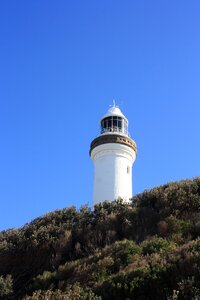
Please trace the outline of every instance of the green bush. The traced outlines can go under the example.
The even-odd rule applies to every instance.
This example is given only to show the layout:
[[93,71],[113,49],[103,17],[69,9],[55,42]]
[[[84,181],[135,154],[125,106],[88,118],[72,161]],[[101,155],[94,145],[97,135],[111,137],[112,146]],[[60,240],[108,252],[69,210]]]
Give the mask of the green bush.
[[141,253],[141,249],[134,241],[128,240],[124,240],[115,243],[112,248],[112,256],[114,260],[114,267],[118,269],[119,269],[120,265],[121,267],[126,266],[132,262],[135,254],[139,254]]
[[12,276],[10,275],[8,275],[4,277],[2,276],[0,276],[0,299],[9,299],[10,295],[11,296],[13,292],[13,283]]
[[159,237],[155,237],[150,240],[144,241],[141,245],[142,249],[142,253],[145,255],[155,253],[161,253],[166,251],[170,249],[170,247],[175,246],[167,240],[163,238]]
[[55,291],[49,290],[44,291],[40,290],[34,292],[32,296],[26,296],[22,299],[25,300],[101,300],[101,297],[94,294],[92,290],[88,288],[82,288],[77,282],[76,284],[68,286],[68,287],[66,291],[56,290]]

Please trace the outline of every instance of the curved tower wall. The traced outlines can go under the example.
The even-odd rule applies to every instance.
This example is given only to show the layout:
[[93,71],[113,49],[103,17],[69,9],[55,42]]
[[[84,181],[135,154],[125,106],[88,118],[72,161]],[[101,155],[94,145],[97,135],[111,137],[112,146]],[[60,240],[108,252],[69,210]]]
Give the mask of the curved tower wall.
[[94,205],[101,202],[106,201],[104,200],[112,201],[116,199],[121,198],[125,201],[129,201],[132,196],[132,166],[136,156],[136,152],[130,147],[124,144],[116,143],[106,143],[98,146],[94,148],[91,152],[91,157],[94,163],[94,182],[93,203]]

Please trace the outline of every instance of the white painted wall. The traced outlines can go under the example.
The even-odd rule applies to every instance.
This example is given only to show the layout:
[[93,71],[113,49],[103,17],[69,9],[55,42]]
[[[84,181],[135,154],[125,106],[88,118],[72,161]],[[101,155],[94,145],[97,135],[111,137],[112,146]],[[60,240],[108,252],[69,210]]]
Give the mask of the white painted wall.
[[120,197],[127,201],[132,197],[132,167],[134,160],[135,162],[136,155],[135,151],[131,147],[118,143],[108,143],[97,146],[93,149],[91,153],[91,157],[94,163],[94,182],[93,203],[94,205],[105,200],[112,201]]

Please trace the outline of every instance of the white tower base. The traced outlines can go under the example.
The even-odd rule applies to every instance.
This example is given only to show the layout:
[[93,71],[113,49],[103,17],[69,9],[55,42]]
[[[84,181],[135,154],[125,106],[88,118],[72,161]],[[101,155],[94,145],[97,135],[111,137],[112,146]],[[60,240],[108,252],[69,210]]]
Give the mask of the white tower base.
[[132,197],[132,165],[135,160],[136,156],[136,151],[131,147],[125,144],[115,143],[107,143],[96,146],[91,152],[91,158],[94,163],[94,182],[93,203],[94,205],[106,200],[111,201],[121,198],[126,202],[130,201]]

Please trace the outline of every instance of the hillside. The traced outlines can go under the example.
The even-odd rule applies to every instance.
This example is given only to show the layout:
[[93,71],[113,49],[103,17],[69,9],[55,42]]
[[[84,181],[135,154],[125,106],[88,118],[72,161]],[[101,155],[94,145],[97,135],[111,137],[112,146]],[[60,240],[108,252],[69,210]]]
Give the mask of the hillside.
[[78,211],[73,207],[67,208],[50,213],[34,220],[20,229],[12,229],[0,232],[0,299],[15,299],[34,300],[41,299],[104,300],[116,299],[157,300],[167,299],[165,300],[186,299],[195,300],[200,299],[200,177],[195,179],[171,183],[144,192],[135,196],[131,205],[122,204],[121,200],[111,203],[106,202],[95,207],[93,211],[85,205]]

